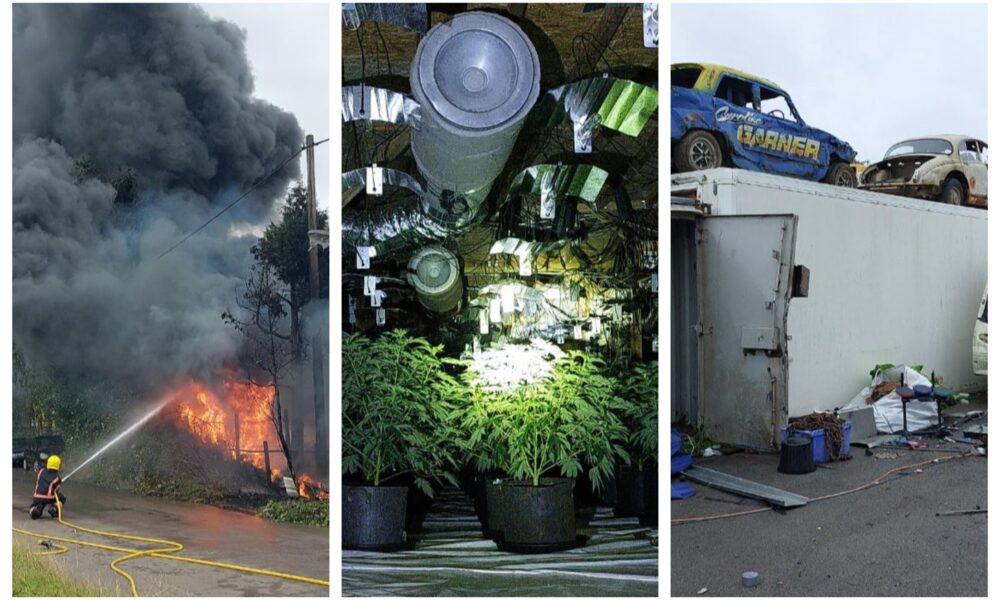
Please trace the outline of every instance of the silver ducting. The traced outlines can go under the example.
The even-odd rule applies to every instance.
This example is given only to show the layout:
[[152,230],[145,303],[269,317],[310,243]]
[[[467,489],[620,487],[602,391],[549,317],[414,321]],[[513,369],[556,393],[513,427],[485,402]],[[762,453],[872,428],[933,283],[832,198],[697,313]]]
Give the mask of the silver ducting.
[[[460,196],[468,206],[466,212],[474,212],[504,168],[520,130],[540,91],[540,63],[535,48],[523,31],[508,19],[492,13],[470,12],[456,15],[451,21],[434,26],[421,41],[411,66],[410,79],[412,93],[420,105],[423,119],[419,130],[413,132],[411,142],[412,154],[433,198]],[[458,212],[446,204],[441,210]]]
[[419,302],[426,308],[434,312],[448,312],[461,304],[464,290],[459,262],[455,255],[443,248],[436,246],[428,246],[415,253],[408,263],[407,279],[415,290]]

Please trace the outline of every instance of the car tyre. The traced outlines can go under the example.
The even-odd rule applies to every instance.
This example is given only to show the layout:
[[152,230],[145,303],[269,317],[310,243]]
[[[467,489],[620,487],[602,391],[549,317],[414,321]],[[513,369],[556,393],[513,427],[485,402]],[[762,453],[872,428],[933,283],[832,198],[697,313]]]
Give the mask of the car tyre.
[[965,189],[960,181],[953,177],[946,180],[942,186],[941,191],[938,197],[938,201],[946,204],[957,205],[966,205],[966,200]]
[[848,163],[842,162],[834,162],[830,167],[824,179],[824,183],[842,187],[857,188],[857,178],[856,171]]
[[678,155],[676,161],[680,172],[694,171],[718,168],[723,165],[723,154],[721,146],[713,135],[705,131],[697,130],[689,133],[684,137],[678,147]]

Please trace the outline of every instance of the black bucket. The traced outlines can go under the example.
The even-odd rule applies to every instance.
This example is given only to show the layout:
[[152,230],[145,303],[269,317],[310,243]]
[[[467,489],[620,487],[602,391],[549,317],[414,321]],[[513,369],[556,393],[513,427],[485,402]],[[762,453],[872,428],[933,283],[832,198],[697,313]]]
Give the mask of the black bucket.
[[574,480],[566,478],[542,478],[536,487],[529,481],[504,481],[505,503],[501,506],[503,535],[497,542],[499,548],[506,551],[533,553],[563,550],[576,546],[577,542],[573,497]]
[[503,520],[509,509],[507,505],[508,499],[508,491],[507,480],[495,477],[489,477],[484,474],[483,487],[483,495],[486,508],[486,519],[483,529],[484,538],[495,539],[503,535],[504,527]]
[[786,442],[781,443],[781,450],[778,471],[787,474],[805,474],[815,471],[815,465],[813,456],[812,443],[810,439],[799,437],[789,436]]
[[342,548],[347,549],[378,551],[393,551],[403,549],[406,543],[406,513],[408,488],[403,486],[363,486],[343,485],[342,490]]

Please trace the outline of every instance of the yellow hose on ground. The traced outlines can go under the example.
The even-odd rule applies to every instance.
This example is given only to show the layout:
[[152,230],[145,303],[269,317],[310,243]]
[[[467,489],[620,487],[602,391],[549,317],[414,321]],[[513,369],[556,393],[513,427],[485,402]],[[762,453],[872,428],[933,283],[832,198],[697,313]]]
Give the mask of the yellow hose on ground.
[[[56,502],[59,523],[77,531],[94,535],[146,543],[159,544],[166,547],[140,550],[53,536],[48,536],[13,527],[13,531],[42,540],[51,540],[111,551],[125,553],[126,556],[115,558],[110,564],[111,569],[126,579],[130,583],[131,592],[134,597],[139,596],[135,580],[118,565],[126,561],[145,556],[178,561],[232,570],[240,572],[278,578],[310,584],[330,587],[328,581],[281,572],[201,559],[175,555],[185,548],[182,544],[172,541],[90,529],[67,522],[62,518],[62,506],[57,497]],[[69,550],[65,546],[56,546],[59,550],[37,553],[37,555],[61,554]]]

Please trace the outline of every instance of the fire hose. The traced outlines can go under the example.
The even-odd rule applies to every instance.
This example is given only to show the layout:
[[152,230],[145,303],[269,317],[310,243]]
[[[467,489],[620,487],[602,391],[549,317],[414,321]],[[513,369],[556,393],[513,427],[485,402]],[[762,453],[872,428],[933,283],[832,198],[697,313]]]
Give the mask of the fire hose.
[[[133,597],[139,596],[135,579],[118,566],[126,561],[145,556],[232,570],[245,573],[278,578],[310,584],[329,587],[330,582],[293,574],[176,555],[185,549],[182,544],[172,541],[90,529],[64,521],[62,514],[62,505],[57,496],[56,501],[59,523],[77,531],[94,535],[160,545],[165,547],[139,550],[67,538],[44,535],[13,527],[14,532],[37,538],[43,541],[49,540],[122,553],[126,554],[113,560],[110,564],[111,569],[126,579],[129,583]],[[51,544],[58,549],[36,553],[36,555],[47,555],[60,554],[68,551],[67,547]]]

